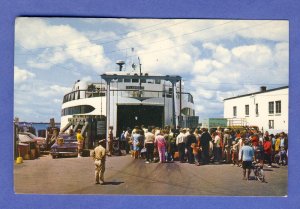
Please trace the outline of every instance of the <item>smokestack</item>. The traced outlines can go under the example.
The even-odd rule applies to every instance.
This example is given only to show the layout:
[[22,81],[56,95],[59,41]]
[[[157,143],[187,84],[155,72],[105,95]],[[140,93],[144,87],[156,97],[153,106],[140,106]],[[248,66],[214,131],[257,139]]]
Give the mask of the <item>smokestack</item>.
[[267,87],[265,86],[261,86],[260,89],[261,92],[265,92],[267,89]]

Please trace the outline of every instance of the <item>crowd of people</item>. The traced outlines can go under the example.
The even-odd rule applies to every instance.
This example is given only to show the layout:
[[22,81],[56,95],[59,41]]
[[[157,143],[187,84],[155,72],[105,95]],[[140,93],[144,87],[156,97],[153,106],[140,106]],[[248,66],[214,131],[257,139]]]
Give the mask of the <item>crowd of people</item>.
[[[262,168],[266,162],[268,167],[272,167],[272,163],[276,163],[279,165],[287,165],[288,159],[288,135],[284,132],[274,135],[267,132],[263,133],[254,129],[246,128],[242,130],[226,129],[219,128],[215,130],[208,131],[206,128],[198,129],[181,128],[171,129],[168,125],[164,128],[152,127],[145,128],[136,126],[131,131],[130,127],[123,131],[119,139],[119,149],[131,154],[134,159],[144,158],[146,163],[153,163],[157,162],[161,163],[172,162],[177,159],[180,163],[185,163],[193,164],[197,166],[212,163],[230,163],[243,168],[243,179],[248,180],[252,167],[252,161],[258,162]],[[105,139],[99,140],[99,145],[93,150],[91,155],[94,161],[95,167],[95,184],[104,184],[105,159],[106,155],[111,156],[113,147],[113,127],[109,127],[108,142],[108,147],[105,146]],[[78,131],[77,138],[80,133]]]
[[273,162],[279,165],[287,165],[288,161],[288,135],[284,132],[274,135],[267,132],[262,132],[255,129],[247,128],[240,130],[218,128],[213,130],[181,128],[171,129],[168,125],[164,128],[152,127],[144,128],[143,126],[130,129],[124,130],[119,139],[120,149],[125,150],[135,159],[144,158],[146,163],[157,162],[161,163],[170,162],[177,160],[181,163],[190,163],[198,166],[213,163],[230,163],[233,165],[242,167],[242,158],[241,154],[242,148],[245,144],[249,145],[253,150],[254,155],[252,159],[262,164],[267,163],[267,167],[271,167]]

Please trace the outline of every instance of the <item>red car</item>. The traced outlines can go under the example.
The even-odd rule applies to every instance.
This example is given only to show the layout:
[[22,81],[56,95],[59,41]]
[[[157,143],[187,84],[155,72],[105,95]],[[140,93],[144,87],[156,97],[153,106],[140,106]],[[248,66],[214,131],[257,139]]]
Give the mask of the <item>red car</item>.
[[47,147],[46,139],[42,137],[39,137],[29,132],[21,132],[20,131],[19,136],[21,135],[25,135],[31,138],[33,142],[34,141],[35,141],[39,147],[39,150],[42,151],[46,151]]

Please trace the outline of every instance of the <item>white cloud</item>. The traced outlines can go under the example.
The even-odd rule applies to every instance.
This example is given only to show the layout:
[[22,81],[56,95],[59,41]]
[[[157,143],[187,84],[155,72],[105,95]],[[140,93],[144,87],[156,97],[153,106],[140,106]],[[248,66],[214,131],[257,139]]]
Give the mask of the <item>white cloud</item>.
[[201,60],[197,60],[194,65],[193,69],[194,73],[201,74],[199,75],[203,74],[207,75],[208,74],[215,70],[221,69],[224,65],[221,63],[215,60],[205,59]]
[[245,37],[243,38],[258,39],[262,39],[274,41],[288,41],[289,35],[289,22],[287,21],[281,21],[275,20],[271,21],[269,20],[261,21],[263,20],[259,20],[257,21],[245,21],[240,24],[246,24],[247,22],[252,24],[261,25],[256,27],[251,28],[251,26],[247,26],[250,27],[246,30],[242,30],[237,33],[240,36]]
[[[98,71],[110,63],[110,61],[104,54],[103,46],[94,44],[85,36],[77,30],[68,25],[53,25],[47,24],[46,19],[38,18],[25,18],[17,18],[16,23],[16,42],[20,43],[24,48],[30,50],[24,52],[40,54],[37,59],[33,59],[28,62],[32,67],[41,68],[49,68],[55,64],[62,63],[67,59],[72,59],[77,62],[83,64],[90,66],[95,70]],[[42,50],[42,52],[38,51]]]
[[80,79],[83,81],[89,82],[93,81],[93,78],[91,76],[86,76]]
[[220,62],[225,63],[229,63],[231,60],[231,52],[227,49],[222,46],[218,46],[215,51],[213,55],[213,58],[220,61]]
[[25,81],[31,78],[34,78],[36,75],[35,74],[24,69],[22,69],[16,66],[14,66],[14,82],[16,83],[20,83]]
[[62,102],[62,100],[60,99],[55,99],[57,98],[53,99],[53,102],[59,104],[63,103]]
[[57,85],[53,85],[49,87],[51,88],[50,89],[54,91],[55,92],[68,93],[66,92],[70,91],[70,87],[65,87]]
[[[204,49],[210,52],[210,59],[199,59],[194,63],[192,80],[191,81],[190,89],[195,98],[195,107],[198,115],[203,118],[204,117],[220,116],[223,110],[223,100],[226,98],[252,92],[258,91],[260,84],[284,83],[287,79],[288,59],[288,43],[279,43],[272,47],[260,44],[238,46],[232,49],[228,49],[222,46],[211,43],[206,43],[202,45]],[[271,77],[273,79],[265,79]]]
[[232,53],[235,57],[237,59],[242,62],[247,64],[249,66],[254,66],[259,67],[269,65],[272,63],[272,51],[267,46],[261,45],[245,45],[247,46],[242,46],[236,47],[232,49]]
[[288,67],[289,63],[289,46],[287,42],[282,42],[277,44],[276,43],[274,55],[275,59],[275,61],[278,65],[280,67]]

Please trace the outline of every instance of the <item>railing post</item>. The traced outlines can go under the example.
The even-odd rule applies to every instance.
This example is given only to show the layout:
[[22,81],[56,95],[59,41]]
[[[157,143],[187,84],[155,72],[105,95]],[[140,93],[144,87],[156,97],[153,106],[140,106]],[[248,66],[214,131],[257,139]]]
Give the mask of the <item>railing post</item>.
[[104,80],[107,82],[106,91],[106,121],[107,119],[106,124],[106,149],[108,149],[108,140],[109,134],[108,136],[109,131],[110,121],[110,85],[111,79],[107,78]]

